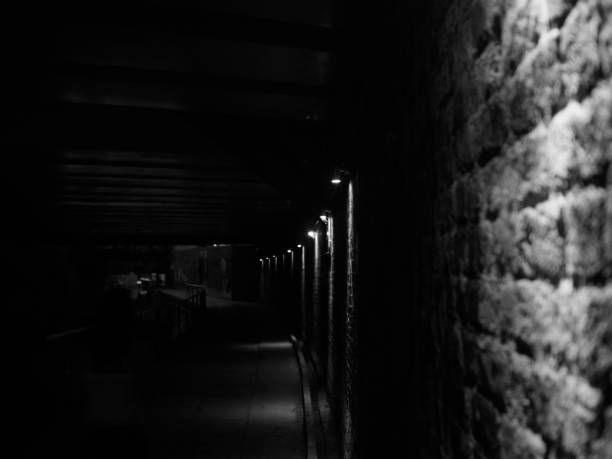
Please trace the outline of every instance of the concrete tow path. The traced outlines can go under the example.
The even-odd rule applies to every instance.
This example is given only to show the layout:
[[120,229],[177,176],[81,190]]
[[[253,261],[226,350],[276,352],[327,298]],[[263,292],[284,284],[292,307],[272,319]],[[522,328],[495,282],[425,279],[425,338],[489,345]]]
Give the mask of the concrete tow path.
[[209,308],[201,325],[186,339],[155,365],[130,374],[98,375],[88,382],[88,408],[82,457],[180,458],[236,458],[289,459],[305,457],[304,420],[300,371],[289,336],[276,325],[272,312],[254,304],[209,300]]

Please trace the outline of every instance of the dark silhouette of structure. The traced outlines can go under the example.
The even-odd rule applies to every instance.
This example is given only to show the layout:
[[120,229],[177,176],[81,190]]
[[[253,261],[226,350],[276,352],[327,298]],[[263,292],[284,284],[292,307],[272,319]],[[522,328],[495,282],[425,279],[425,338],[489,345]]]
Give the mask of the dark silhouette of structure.
[[[6,330],[11,436],[20,455],[168,457],[521,458],[612,458],[612,149],[612,8],[609,1],[485,0],[356,3],[337,1],[284,2],[279,0],[207,2],[157,0],[153,2],[7,5],[2,33],[4,91],[3,156]],[[104,279],[132,271],[138,276],[137,304],[117,290],[103,294]]]

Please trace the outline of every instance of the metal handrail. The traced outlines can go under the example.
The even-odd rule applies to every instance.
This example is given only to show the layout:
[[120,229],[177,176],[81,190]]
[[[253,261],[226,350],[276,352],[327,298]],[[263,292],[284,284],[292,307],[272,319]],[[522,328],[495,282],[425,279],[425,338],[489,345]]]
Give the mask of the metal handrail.
[[193,313],[204,306],[202,303],[202,293],[205,292],[205,287],[198,284],[186,284],[189,294],[186,298],[182,299],[171,298],[169,295],[165,295],[168,299],[164,301],[162,307],[166,307],[169,312],[171,335],[174,340],[181,334],[186,332],[191,324],[192,317]]
[[55,340],[69,336],[74,335],[85,332],[90,330],[90,327],[80,327],[73,329],[48,335],[45,338],[46,341],[51,341]]

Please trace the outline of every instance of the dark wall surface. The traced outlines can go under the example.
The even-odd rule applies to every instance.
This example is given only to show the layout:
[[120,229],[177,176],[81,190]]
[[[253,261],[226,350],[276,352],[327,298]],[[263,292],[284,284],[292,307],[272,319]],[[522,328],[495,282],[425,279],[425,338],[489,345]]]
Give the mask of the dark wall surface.
[[[278,308],[291,307],[298,278],[302,279],[303,333],[330,395],[346,458],[608,458],[612,455],[612,5],[608,0],[436,0],[418,7],[406,2],[383,1],[367,8],[346,2],[341,19],[342,31],[338,44],[334,111],[337,157],[347,159],[348,172],[334,199],[320,205],[333,213],[333,251],[327,254],[327,227],[318,222],[319,242],[305,241],[303,272],[289,276],[280,248],[275,261],[264,261],[266,297]],[[30,261],[45,258],[45,243],[31,238],[52,216],[45,203],[53,200],[53,183],[45,167],[35,169],[29,179],[41,187],[22,187],[25,175],[15,174],[7,181],[11,194],[22,189],[22,197],[8,208],[30,233],[11,228],[9,258],[15,261],[8,283],[22,287],[9,291],[9,322],[15,345],[24,349],[53,321],[42,306],[47,287],[58,290],[52,296],[65,299],[67,317],[78,309],[78,296],[65,295],[88,260],[59,251],[41,272],[43,289],[29,288]],[[230,295],[229,276],[237,273],[235,263],[221,275],[221,253],[210,254],[207,269],[209,286]],[[9,166],[15,171],[27,171],[28,157],[12,155]],[[27,360],[20,360],[20,371],[27,376]],[[18,59],[35,75],[25,55]],[[37,188],[50,189],[44,197],[34,192]]]
[[259,295],[259,271],[257,254],[254,246],[243,246],[219,245],[205,247],[202,253],[203,271],[204,275],[203,279],[209,295],[237,300],[255,300]]

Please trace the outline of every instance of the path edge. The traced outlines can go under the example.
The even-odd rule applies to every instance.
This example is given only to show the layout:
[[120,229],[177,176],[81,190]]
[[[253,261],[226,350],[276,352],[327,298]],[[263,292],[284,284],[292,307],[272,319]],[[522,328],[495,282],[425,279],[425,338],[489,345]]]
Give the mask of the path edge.
[[318,453],[315,416],[313,408],[313,400],[311,390],[311,373],[304,354],[303,347],[303,343],[291,334],[290,339],[294,349],[299,369],[302,392],[303,422],[304,430],[305,454],[305,459],[319,459]]

